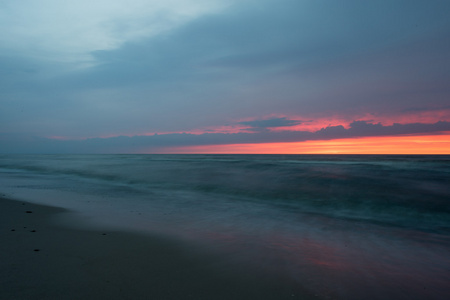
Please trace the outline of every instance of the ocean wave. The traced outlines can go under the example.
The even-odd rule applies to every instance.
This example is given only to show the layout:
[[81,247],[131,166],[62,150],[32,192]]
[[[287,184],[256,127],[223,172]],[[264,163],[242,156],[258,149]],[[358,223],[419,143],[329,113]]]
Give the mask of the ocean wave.
[[15,170],[24,174],[37,174],[58,177],[69,177],[76,180],[97,182],[148,194],[155,190],[169,191],[187,191],[219,201],[230,197],[248,202],[263,203],[277,209],[298,211],[363,221],[378,222],[394,226],[410,226],[424,230],[447,231],[450,227],[450,160],[448,156],[373,156],[249,155],[51,155],[11,156],[3,155],[0,159],[0,167],[4,170]]

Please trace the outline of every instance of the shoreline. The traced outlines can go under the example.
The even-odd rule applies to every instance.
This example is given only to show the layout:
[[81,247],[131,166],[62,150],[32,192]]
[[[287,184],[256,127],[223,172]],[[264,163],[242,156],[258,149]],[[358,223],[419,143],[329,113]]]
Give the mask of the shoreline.
[[0,287],[0,298],[9,299],[318,299],[308,293],[295,282],[248,269],[244,266],[228,267],[226,260],[211,254],[194,252],[186,243],[163,238],[122,231],[83,230],[64,227],[55,223],[54,217],[68,210],[0,197]]

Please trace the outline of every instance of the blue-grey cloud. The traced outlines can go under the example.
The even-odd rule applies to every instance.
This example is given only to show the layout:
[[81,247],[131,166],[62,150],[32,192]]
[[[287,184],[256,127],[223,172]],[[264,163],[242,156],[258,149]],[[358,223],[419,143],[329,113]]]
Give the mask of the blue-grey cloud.
[[[69,64],[41,57],[37,51],[12,51],[5,45],[1,45],[0,70],[0,133],[19,135],[81,137],[116,135],[134,135],[150,132],[188,131],[232,124],[241,119],[264,119],[271,115],[283,115],[307,119],[341,116],[351,121],[369,113],[377,124],[377,116],[395,120],[396,116],[408,112],[434,112],[448,107],[450,74],[450,21],[447,14],[450,8],[449,1],[379,1],[363,2],[354,0],[338,1],[320,1],[263,0],[236,2],[226,9],[210,14],[201,14],[158,35],[128,39],[134,33],[128,30],[125,36],[118,36],[119,45],[88,53],[92,59],[90,66]],[[254,123],[249,125],[256,131],[263,131],[271,126]],[[111,24],[115,29],[124,27],[124,21]],[[358,128],[369,135],[373,127]],[[436,116],[434,122],[447,119]],[[229,140],[227,135],[217,135],[225,140]],[[329,132],[340,128],[328,128]],[[44,40],[49,43],[50,35]]]

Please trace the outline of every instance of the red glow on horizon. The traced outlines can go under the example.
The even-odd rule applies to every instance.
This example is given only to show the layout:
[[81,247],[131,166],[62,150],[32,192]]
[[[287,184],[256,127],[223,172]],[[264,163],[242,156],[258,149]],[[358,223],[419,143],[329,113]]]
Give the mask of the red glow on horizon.
[[375,137],[349,138],[343,139],[280,143],[242,144],[194,146],[166,148],[159,153],[208,154],[450,154],[450,132],[440,135],[417,135],[397,136]]

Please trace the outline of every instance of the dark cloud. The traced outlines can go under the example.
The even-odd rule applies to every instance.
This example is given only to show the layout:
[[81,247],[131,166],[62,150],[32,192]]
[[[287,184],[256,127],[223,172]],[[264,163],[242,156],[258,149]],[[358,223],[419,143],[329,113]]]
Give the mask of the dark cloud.
[[331,138],[329,139],[338,138],[353,137],[376,136],[391,136],[407,134],[422,134],[445,131],[450,131],[450,122],[445,122],[441,121],[431,124],[416,123],[402,124],[395,123],[389,126],[385,126],[380,123],[375,124],[364,121],[353,121],[348,129],[346,129],[342,126],[333,126],[327,127],[315,132],[315,136],[322,138]]
[[238,124],[244,125],[246,126],[250,126],[250,130],[258,131],[262,131],[267,130],[267,128],[281,127],[285,127],[298,125],[302,123],[302,121],[294,120],[290,120],[285,117],[281,117],[283,118],[275,118],[263,120],[256,120],[239,122]]
[[347,130],[342,126],[329,126],[315,132],[301,131],[290,131],[274,132],[264,131],[252,133],[215,133],[193,134],[184,133],[168,134],[157,134],[150,136],[135,136],[131,137],[123,136],[108,138],[96,138],[74,141],[55,140],[39,138],[19,139],[0,149],[0,153],[125,153],[156,152],[160,149],[167,147],[238,144],[257,143],[296,142],[311,140],[325,140],[373,136],[391,136],[411,134],[421,134],[436,133],[444,131],[450,131],[450,122],[438,122],[431,124],[418,123],[402,124],[395,124],[387,126],[360,121],[354,121]]

